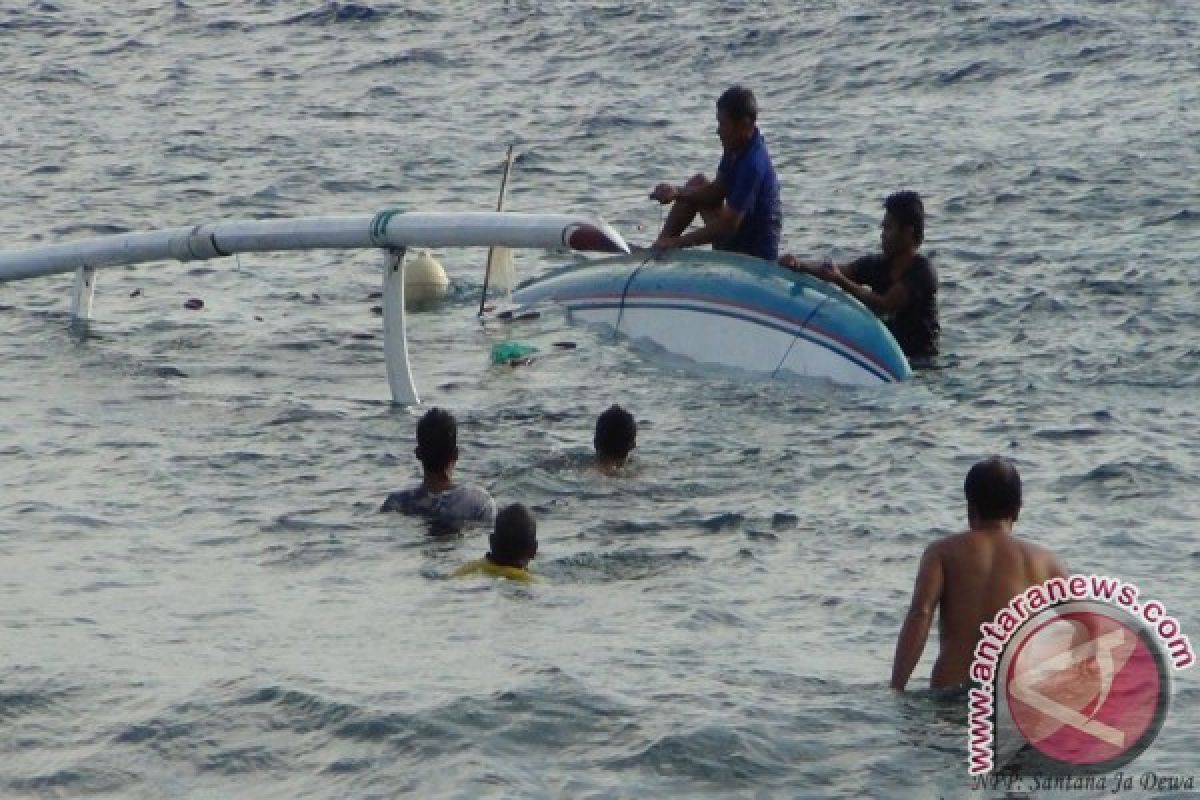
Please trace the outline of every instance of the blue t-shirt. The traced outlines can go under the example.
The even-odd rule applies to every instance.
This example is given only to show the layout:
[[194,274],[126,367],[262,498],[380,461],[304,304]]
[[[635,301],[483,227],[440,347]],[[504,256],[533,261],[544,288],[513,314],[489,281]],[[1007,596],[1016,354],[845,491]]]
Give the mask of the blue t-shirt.
[[767,149],[764,137],[756,128],[750,143],[743,151],[733,156],[726,152],[718,166],[717,175],[727,189],[726,201],[733,209],[744,215],[741,224],[733,235],[714,244],[715,248],[743,253],[772,261],[777,260],[782,226],[782,210],[778,180]]

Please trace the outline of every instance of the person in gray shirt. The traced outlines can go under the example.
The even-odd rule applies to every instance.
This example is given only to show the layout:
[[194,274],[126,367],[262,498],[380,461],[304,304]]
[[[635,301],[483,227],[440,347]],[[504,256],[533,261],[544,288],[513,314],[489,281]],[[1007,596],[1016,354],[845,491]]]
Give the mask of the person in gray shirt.
[[454,484],[452,475],[458,459],[457,424],[453,414],[438,408],[432,408],[419,420],[417,427],[417,446],[414,452],[423,469],[423,481],[418,487],[389,493],[380,511],[427,516],[440,525],[455,528],[473,524],[493,526],[496,511],[495,502],[486,490],[475,486]]

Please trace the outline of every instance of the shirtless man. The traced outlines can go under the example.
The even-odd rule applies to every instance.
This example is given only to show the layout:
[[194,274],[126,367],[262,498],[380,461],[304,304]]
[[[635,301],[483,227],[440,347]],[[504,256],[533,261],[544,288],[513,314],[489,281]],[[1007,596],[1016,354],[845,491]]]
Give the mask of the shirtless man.
[[923,652],[935,608],[939,611],[940,653],[932,671],[931,685],[934,689],[966,686],[974,650],[981,635],[979,626],[994,619],[999,610],[1026,589],[1055,577],[1067,577],[1062,565],[1049,550],[1011,535],[1021,507],[1021,480],[1015,467],[1007,460],[995,457],[974,464],[963,483],[967,501],[968,531],[941,539],[927,547],[921,561],[910,606],[897,642],[890,687],[903,691]]

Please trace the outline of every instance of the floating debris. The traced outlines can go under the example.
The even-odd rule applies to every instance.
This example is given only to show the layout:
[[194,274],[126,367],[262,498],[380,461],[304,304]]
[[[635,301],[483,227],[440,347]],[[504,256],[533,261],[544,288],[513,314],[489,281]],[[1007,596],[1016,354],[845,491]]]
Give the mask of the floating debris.
[[533,346],[511,341],[496,343],[492,348],[491,357],[492,362],[496,364],[506,364],[510,366],[526,365],[532,362],[531,356],[537,352],[537,348]]
[[540,318],[541,313],[537,311],[528,311],[517,314],[514,314],[514,310],[510,309],[499,313],[495,316],[499,319],[510,321],[519,321],[532,320]]

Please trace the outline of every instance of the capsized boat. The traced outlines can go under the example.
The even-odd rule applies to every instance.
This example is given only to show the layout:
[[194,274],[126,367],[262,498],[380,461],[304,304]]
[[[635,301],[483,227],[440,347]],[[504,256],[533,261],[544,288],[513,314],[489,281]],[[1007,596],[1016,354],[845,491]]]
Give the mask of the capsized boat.
[[554,302],[565,307],[570,321],[604,325],[635,341],[648,341],[671,354],[701,364],[752,372],[768,378],[821,379],[842,385],[867,386],[903,381],[911,377],[909,362],[888,330],[870,310],[834,285],[757,258],[718,251],[680,250],[654,254],[647,251],[568,266],[523,283],[514,291],[513,300],[523,306]]

